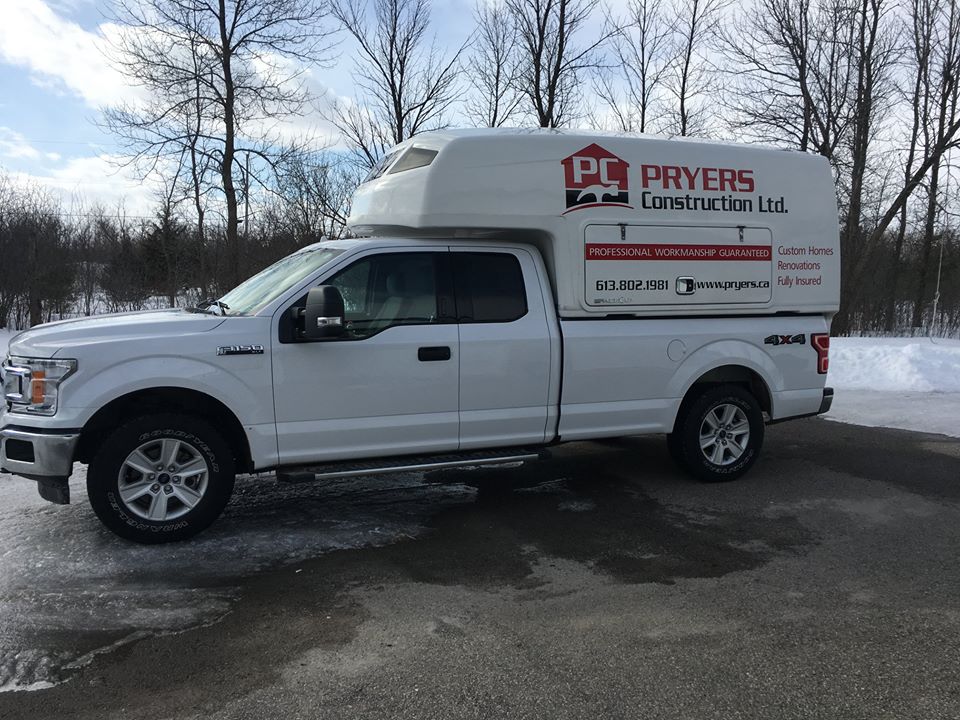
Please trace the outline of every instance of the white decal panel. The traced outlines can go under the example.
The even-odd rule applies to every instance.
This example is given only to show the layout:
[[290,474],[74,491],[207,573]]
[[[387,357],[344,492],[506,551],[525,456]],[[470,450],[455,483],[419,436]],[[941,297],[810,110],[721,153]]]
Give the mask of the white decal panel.
[[772,237],[767,228],[642,226],[590,225],[585,231],[584,258],[585,298],[589,306],[709,305],[720,304],[768,303],[772,296]]

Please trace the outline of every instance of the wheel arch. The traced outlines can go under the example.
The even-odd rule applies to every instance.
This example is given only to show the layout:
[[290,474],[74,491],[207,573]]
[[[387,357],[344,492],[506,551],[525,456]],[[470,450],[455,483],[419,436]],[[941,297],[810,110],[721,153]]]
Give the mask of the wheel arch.
[[[732,384],[741,386],[750,391],[753,396],[757,398],[761,410],[772,417],[772,394],[766,381],[760,373],[755,370],[740,364],[731,363],[716,367],[704,373],[692,382],[684,394],[681,404],[682,408],[702,393],[706,388],[724,384]],[[678,419],[683,413],[678,412]]]
[[680,409],[704,387],[728,382],[746,387],[756,397],[763,411],[774,417],[775,393],[783,388],[784,380],[781,370],[769,355],[757,346],[740,340],[727,339],[709,344],[696,350],[683,360],[676,370],[668,386],[669,397],[682,398]]
[[233,411],[219,400],[201,391],[179,387],[165,386],[133,391],[115,398],[104,405],[89,419],[82,429],[75,457],[77,461],[89,463],[107,435],[132,418],[151,414],[169,412],[185,414],[204,419],[223,434],[233,453],[237,472],[248,472],[254,469],[249,440],[243,426]]

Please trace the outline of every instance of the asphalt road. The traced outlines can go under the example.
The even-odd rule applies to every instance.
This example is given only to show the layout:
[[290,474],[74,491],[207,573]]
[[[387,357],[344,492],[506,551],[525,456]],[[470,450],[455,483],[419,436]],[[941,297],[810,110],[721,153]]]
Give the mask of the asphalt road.
[[[244,571],[227,583],[238,588],[223,619],[175,634],[155,635],[98,655],[51,690],[0,693],[0,718],[252,718],[725,718],[959,718],[960,701],[960,439],[810,420],[770,427],[763,457],[748,477],[729,485],[699,485],[675,473],[659,438],[565,446],[552,461],[519,469],[450,472],[428,478],[439,490],[422,535],[380,546],[327,552],[303,561]],[[372,503],[388,518],[392,511],[381,495],[359,493],[335,502]],[[302,500],[281,501],[275,516],[305,522]],[[444,487],[481,486],[466,502],[443,502]],[[308,491],[321,504],[328,489],[317,484]]]

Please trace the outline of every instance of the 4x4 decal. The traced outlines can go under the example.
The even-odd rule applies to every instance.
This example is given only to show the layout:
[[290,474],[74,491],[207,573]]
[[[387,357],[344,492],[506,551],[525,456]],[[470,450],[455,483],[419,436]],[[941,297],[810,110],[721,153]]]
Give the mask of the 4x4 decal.
[[794,335],[769,335],[764,340],[764,344],[777,346],[781,345],[798,344],[805,344],[806,339],[804,334],[798,334]]

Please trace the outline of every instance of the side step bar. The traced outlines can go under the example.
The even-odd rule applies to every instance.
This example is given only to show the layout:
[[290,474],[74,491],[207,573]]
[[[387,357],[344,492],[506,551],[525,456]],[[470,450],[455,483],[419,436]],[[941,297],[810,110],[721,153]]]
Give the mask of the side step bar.
[[298,483],[326,479],[333,479],[405,472],[422,472],[452,468],[519,463],[544,459],[549,456],[549,450],[541,447],[520,447],[491,450],[419,456],[402,456],[360,461],[333,462],[315,466],[279,468],[276,473],[279,482]]

